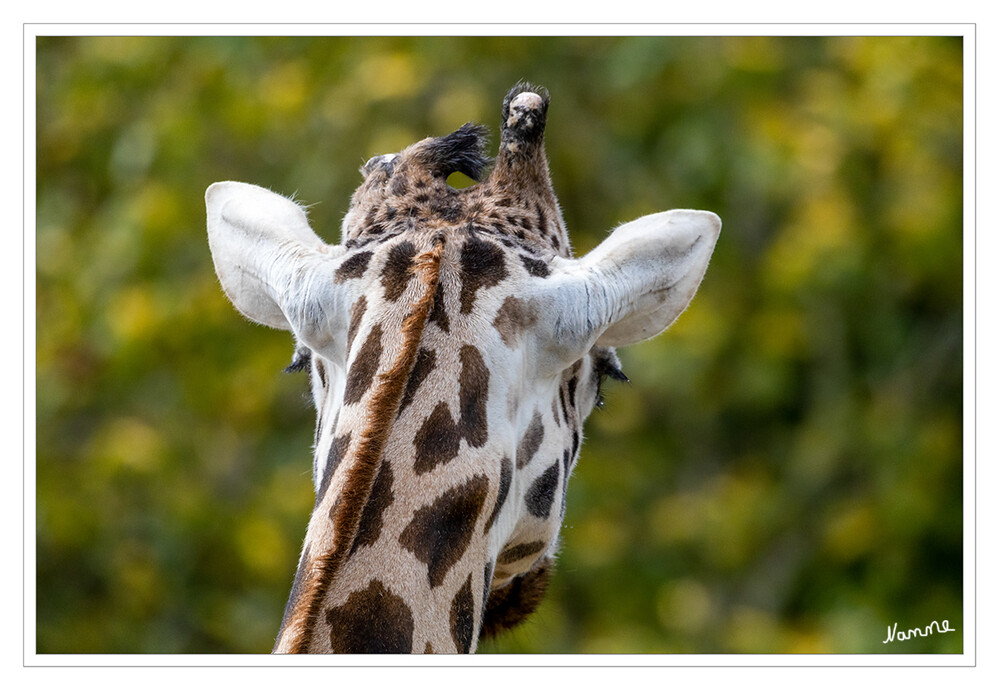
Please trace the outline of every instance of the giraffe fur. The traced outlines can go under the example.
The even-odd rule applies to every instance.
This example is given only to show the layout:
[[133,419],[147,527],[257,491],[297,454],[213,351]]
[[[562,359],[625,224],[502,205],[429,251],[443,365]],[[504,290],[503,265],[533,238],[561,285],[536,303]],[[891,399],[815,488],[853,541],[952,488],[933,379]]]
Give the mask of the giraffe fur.
[[[575,259],[551,182],[543,144],[550,98],[547,90],[520,82],[502,103],[499,150],[494,162],[485,155],[486,129],[470,122],[449,135],[422,140],[400,152],[372,157],[360,170],[363,177],[341,226],[341,243],[330,246],[314,235],[302,206],[269,190],[239,182],[215,183],[206,192],[209,243],[222,288],[238,310],[255,322],[293,332],[296,346],[290,370],[308,370],[317,416],[313,469],[316,499],[274,651],[280,653],[473,653],[481,637],[495,635],[523,621],[540,603],[555,563],[568,483],[582,444],[584,420],[599,403],[603,379],[625,379],[614,349],[659,334],[687,307],[701,281],[720,230],[718,217],[706,211],[670,211],[640,218],[618,228],[591,253]],[[447,176],[459,170],[478,183],[460,191],[447,185]]]

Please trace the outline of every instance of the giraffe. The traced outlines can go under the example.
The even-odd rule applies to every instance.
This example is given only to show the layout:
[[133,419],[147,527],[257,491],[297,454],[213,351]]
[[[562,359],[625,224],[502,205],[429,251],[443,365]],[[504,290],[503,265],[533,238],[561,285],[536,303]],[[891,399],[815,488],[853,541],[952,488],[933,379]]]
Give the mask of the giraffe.
[[[305,209],[294,201],[249,183],[219,182],[206,190],[209,242],[220,285],[238,311],[256,323],[293,332],[295,347],[290,370],[308,370],[317,417],[313,467],[315,501],[274,653],[469,653],[481,639],[517,625],[539,605],[553,567],[569,478],[579,453],[584,420],[600,400],[604,379],[626,380],[614,349],[660,334],[686,309],[703,277],[722,225],[717,215],[706,211],[676,210],[648,215],[620,226],[590,253],[575,259],[552,185],[543,141],[550,98],[546,89],[520,82],[503,98],[499,149],[494,162],[485,155],[486,128],[470,123],[445,136],[424,139],[397,153],[372,157],[361,169],[362,178],[343,220],[341,244],[327,245],[310,228]],[[451,187],[446,178],[458,170],[477,182],[464,190]]]

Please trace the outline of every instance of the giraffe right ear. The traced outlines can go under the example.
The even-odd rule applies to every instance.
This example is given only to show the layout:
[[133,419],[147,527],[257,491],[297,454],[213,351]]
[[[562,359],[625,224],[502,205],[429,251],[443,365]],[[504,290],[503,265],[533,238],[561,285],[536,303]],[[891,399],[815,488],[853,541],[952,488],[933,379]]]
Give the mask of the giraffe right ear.
[[541,368],[555,372],[569,365],[596,345],[607,347],[623,346],[653,337],[667,328],[689,304],[702,280],[721,229],[721,220],[713,213],[704,211],[675,210],[645,216],[620,226],[590,253],[578,259],[552,261],[552,276],[540,281],[532,297],[539,313],[550,314],[552,318],[543,320]]
[[275,328],[293,331],[301,340],[314,349],[321,350],[340,326],[340,314],[351,301],[347,286],[335,284],[334,275],[345,251],[343,247],[327,245],[311,230],[303,208],[291,200],[258,186],[237,182],[219,182],[210,186],[206,192],[208,238],[217,275],[226,294],[238,310],[253,321]]

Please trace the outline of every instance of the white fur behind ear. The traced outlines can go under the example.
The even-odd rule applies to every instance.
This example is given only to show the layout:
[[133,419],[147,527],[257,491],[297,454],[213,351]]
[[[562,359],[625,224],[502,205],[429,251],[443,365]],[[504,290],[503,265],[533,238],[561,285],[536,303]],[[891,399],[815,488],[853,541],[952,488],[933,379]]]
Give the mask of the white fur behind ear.
[[555,260],[552,275],[536,284],[531,298],[539,312],[551,315],[541,336],[542,355],[540,365],[543,371],[556,371],[578,359],[595,344],[608,347],[628,345],[657,335],[667,328],[690,303],[703,277],[721,229],[721,222],[717,215],[707,211],[675,210],[642,217],[619,227],[593,251],[578,260]]
[[206,193],[206,205],[209,242],[216,270],[224,291],[239,311],[252,320],[271,327],[289,330],[294,326],[288,321],[287,304],[293,278],[311,263],[310,258],[320,253],[329,254],[329,249],[311,229],[304,210],[291,200],[258,186],[237,182],[219,182],[210,186]]

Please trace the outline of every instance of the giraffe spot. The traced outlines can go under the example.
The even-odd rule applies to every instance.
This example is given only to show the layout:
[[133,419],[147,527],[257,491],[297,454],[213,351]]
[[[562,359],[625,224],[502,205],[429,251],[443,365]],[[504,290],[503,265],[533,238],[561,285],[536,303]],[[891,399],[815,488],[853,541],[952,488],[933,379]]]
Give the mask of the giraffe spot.
[[430,321],[436,323],[443,332],[449,333],[450,327],[449,319],[444,302],[444,285],[442,280],[438,284],[431,313],[429,317]]
[[526,506],[529,512],[536,517],[545,519],[549,516],[558,484],[559,472],[559,463],[557,460],[542,473],[531,485],[525,497]]
[[480,613],[480,633],[486,617],[486,609],[490,594],[491,588],[491,584],[493,575],[494,563],[488,560],[484,567],[483,578],[483,591],[481,603],[482,609]]
[[560,519],[564,518],[566,512],[567,498],[568,493],[567,488],[568,483],[570,466],[574,453],[566,449],[563,455],[563,464],[564,468],[563,477],[563,484],[560,511]]
[[501,463],[501,469],[500,482],[494,507],[483,529],[483,533],[488,532],[501,511],[509,492],[512,481],[512,463],[509,458],[503,457]]
[[404,292],[412,275],[412,262],[417,250],[414,244],[408,241],[404,241],[392,246],[389,250],[387,259],[382,272],[381,280],[386,299],[393,302],[397,301]]
[[447,403],[442,401],[435,408],[425,421],[414,438],[414,444],[416,449],[414,467],[417,474],[424,474],[437,466],[453,459],[458,455],[461,436],[458,426],[451,416]]
[[351,312],[351,317],[347,337],[347,351],[349,352],[363,317],[367,308],[367,302],[366,297],[362,295],[354,305]]
[[348,280],[358,278],[362,276],[366,270],[373,255],[372,251],[362,251],[355,254],[341,263],[334,275],[334,283],[342,283]]
[[358,402],[369,388],[377,371],[382,352],[381,338],[383,333],[380,325],[375,324],[350,367],[347,376],[344,395],[344,404],[352,404]]
[[547,543],[543,541],[532,541],[511,546],[503,550],[499,555],[497,559],[497,564],[509,565],[537,555],[547,547]]
[[450,627],[451,635],[458,653],[466,654],[470,652],[473,640],[474,624],[474,598],[471,591],[472,577],[470,573],[464,584],[454,597],[450,611]]
[[426,654],[433,654],[434,652],[433,648],[430,642],[428,641],[427,641],[424,652]]
[[551,271],[546,263],[540,259],[536,259],[530,256],[525,256],[521,253],[520,260],[521,262],[530,274],[536,278],[547,278],[551,273]]
[[488,397],[489,371],[478,348],[468,345],[461,348],[460,357],[462,367],[459,379],[459,393],[461,434],[467,441],[471,447],[480,447],[485,444],[488,437],[486,408]]
[[351,432],[348,432],[343,435],[333,438],[328,455],[325,469],[323,473],[320,485],[316,495],[316,507],[320,504],[324,498],[326,492],[336,469],[339,465],[348,450],[351,438]]
[[401,416],[402,413],[411,402],[417,390],[436,365],[436,355],[435,351],[425,348],[421,348],[418,353],[413,369],[408,380],[407,385],[399,409],[398,416]]
[[320,381],[321,387],[326,388],[327,384],[327,378],[324,365],[317,358],[314,363],[315,363],[315,369],[318,377]]
[[493,325],[499,333],[502,340],[509,349],[516,346],[522,333],[527,329],[535,325],[537,321],[537,315],[535,310],[529,307],[525,301],[513,296],[508,296],[497,312]]
[[544,437],[544,429],[541,414],[536,410],[526,431],[518,446],[517,453],[517,468],[520,469],[530,463],[540,446]]
[[475,475],[464,483],[448,490],[431,504],[422,507],[416,511],[413,518],[401,534],[399,540],[402,546],[414,554],[420,561],[428,566],[428,580],[432,589],[442,584],[447,572],[457,563],[468,548],[488,490],[488,481],[485,476]]
[[508,276],[503,250],[494,243],[472,236],[462,245],[461,256],[462,285],[460,299],[461,304],[460,312],[465,315],[472,311],[478,290],[494,286]]
[[327,462],[327,468],[328,474],[332,475],[344,457],[348,449],[351,438],[351,432],[347,431],[346,433],[340,436],[334,437],[329,452]]
[[383,461],[371,489],[371,494],[368,501],[365,505],[361,515],[351,553],[353,553],[362,546],[369,546],[375,543],[380,535],[384,512],[392,502],[394,498],[392,490],[393,476],[391,468],[387,462]]
[[414,625],[412,611],[402,598],[388,590],[380,580],[372,580],[366,589],[353,592],[343,605],[329,609],[324,617],[331,628],[330,635],[331,650],[335,653],[355,654],[360,653],[412,653]]

